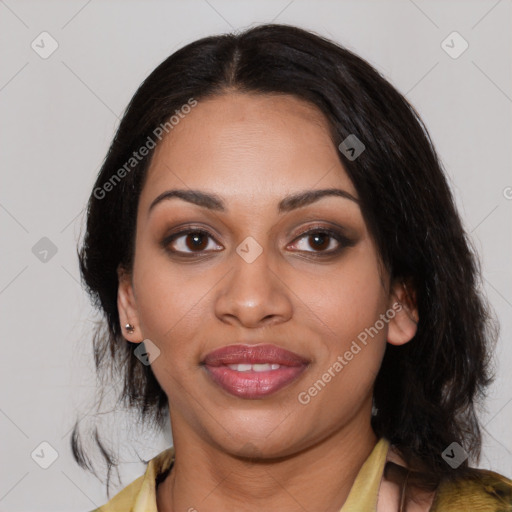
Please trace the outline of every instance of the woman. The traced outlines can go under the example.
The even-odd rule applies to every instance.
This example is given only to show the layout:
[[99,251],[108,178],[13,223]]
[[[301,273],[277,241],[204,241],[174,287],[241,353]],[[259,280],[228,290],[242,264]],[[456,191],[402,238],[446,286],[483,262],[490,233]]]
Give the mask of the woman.
[[[489,349],[495,335],[484,300],[478,293],[478,263],[471,250],[430,137],[412,106],[370,64],[333,42],[290,25],[262,25],[242,33],[205,38],[183,47],[158,66],[140,87],[128,107],[91,194],[85,238],[80,253],[81,272],[93,299],[105,314],[109,332],[94,339],[98,368],[109,358],[124,374],[123,401],[160,426],[169,413],[174,444],[149,462],[146,472],[98,510],[149,512],[238,510],[383,511],[512,510],[512,481],[493,472],[469,468],[468,456],[478,461],[481,439],[475,408],[489,382]],[[88,465],[75,429],[72,446],[78,462]]]

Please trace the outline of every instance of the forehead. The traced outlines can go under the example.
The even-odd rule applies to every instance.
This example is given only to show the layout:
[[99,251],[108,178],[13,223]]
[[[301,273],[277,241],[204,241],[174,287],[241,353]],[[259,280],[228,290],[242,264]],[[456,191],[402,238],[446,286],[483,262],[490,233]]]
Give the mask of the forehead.
[[183,116],[155,150],[140,201],[146,203],[166,189],[173,188],[188,188],[208,190],[224,197],[228,203],[243,199],[259,202],[278,201],[282,196],[294,191],[318,188],[341,187],[353,194],[357,194],[340,161],[337,149],[331,138],[328,122],[318,108],[292,95],[228,93],[201,101],[187,114]]

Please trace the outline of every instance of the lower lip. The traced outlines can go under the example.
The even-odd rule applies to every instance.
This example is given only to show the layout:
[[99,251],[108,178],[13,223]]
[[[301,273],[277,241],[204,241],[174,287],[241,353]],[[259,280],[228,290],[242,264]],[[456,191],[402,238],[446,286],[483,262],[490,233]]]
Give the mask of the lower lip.
[[241,372],[231,369],[227,366],[210,366],[206,365],[205,368],[215,383],[229,393],[240,398],[251,399],[263,398],[276,392],[292,382],[305,370],[306,365],[296,366],[291,367],[287,366],[282,366],[275,370],[260,372],[251,371]]

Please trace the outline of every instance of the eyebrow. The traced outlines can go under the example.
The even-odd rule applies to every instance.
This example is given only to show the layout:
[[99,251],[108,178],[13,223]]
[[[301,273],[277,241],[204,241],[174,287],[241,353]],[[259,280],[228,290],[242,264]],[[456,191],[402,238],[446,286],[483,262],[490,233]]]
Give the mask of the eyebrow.
[[[225,212],[227,209],[224,202],[221,197],[216,194],[203,192],[198,190],[173,189],[164,192],[154,199],[149,208],[148,213],[158,204],[173,198],[178,198],[201,207],[216,211]],[[345,190],[334,188],[309,190],[284,197],[278,204],[278,213],[281,214],[306,206],[328,196],[335,196],[347,199],[352,201],[359,205],[361,201]]]

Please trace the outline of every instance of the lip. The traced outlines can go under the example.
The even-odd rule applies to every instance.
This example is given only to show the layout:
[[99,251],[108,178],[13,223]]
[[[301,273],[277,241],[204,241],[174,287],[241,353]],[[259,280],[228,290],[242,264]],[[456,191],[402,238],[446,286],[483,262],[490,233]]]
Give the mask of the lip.
[[[273,344],[267,344],[247,345],[237,344],[219,348],[207,354],[202,363],[212,381],[230,394],[240,398],[251,399],[260,399],[275,393],[298,378],[307,367],[310,361],[302,356]],[[239,364],[266,364],[264,363],[281,365],[278,369],[263,371],[238,371],[229,367],[228,365]]]

